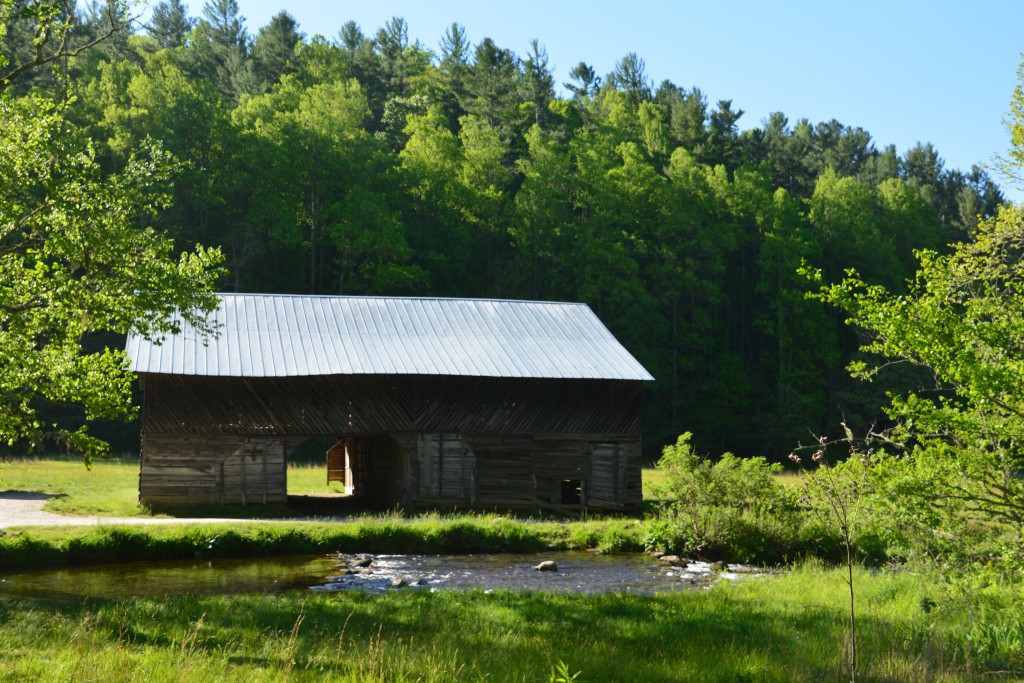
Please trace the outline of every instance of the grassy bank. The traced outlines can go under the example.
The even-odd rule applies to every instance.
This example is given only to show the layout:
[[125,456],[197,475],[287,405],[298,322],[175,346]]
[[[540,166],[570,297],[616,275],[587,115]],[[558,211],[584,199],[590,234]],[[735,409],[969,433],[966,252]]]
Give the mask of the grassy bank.
[[343,523],[289,522],[262,522],[192,525],[69,527],[41,527],[0,533],[0,568],[37,568],[101,562],[194,558],[245,557],[332,552],[404,553],[529,552],[547,549],[578,550],[596,548],[607,552],[643,550],[643,526],[635,520],[613,520],[565,523],[516,520],[500,516],[472,515],[446,516],[429,514],[411,518],[394,515],[367,516]]
[[[560,660],[581,681],[832,681],[844,679],[844,587],[839,573],[810,565],[783,576],[749,580],[704,591],[651,596],[624,595],[572,596],[537,593],[427,592],[399,591],[385,595],[300,593],[222,597],[186,597],[65,603],[42,600],[0,600],[1,678],[41,680],[143,680],[548,681]],[[861,592],[861,681],[947,681],[1016,680],[1022,663],[1019,644],[1022,634],[1019,589],[1006,587],[990,593],[991,617],[983,628],[959,602],[931,593],[927,580],[908,574],[861,572],[857,579]]]
[[[727,517],[709,509],[700,526],[682,524],[651,514],[642,519],[618,518],[559,523],[487,514],[388,514],[356,518],[345,524],[321,524],[287,521],[240,523],[225,527],[187,527],[188,518],[198,516],[263,518],[294,514],[283,508],[238,507],[176,511],[184,525],[177,527],[27,530],[0,532],[0,566],[37,567],[121,560],[190,558],[200,555],[226,557],[338,551],[377,552],[506,552],[544,549],[599,549],[608,553],[658,549],[711,560],[778,565],[811,556],[838,560],[839,545],[818,526],[794,516],[781,519],[781,523],[750,522],[750,515]],[[46,502],[46,509],[67,514],[147,516],[136,502],[138,460],[126,459],[97,462],[90,471],[75,460],[21,458],[0,462],[0,488],[49,493],[58,496]],[[322,493],[329,490],[324,465],[289,465],[289,493]],[[646,503],[653,506],[664,472],[648,468],[643,474]],[[884,552],[866,545],[860,557],[876,562],[884,558]]]

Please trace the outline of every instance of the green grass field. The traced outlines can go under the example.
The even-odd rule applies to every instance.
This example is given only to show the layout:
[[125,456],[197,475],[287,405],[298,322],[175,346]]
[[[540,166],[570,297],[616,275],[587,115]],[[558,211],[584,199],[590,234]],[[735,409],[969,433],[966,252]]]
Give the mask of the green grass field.
[[[552,681],[559,661],[577,681],[814,682],[850,680],[845,669],[846,625],[842,606],[845,588],[838,572],[810,565],[784,575],[723,584],[709,590],[647,596],[620,594],[582,596],[513,592],[394,592],[383,595],[306,593],[61,602],[49,600],[0,600],[0,680],[203,681]],[[861,573],[856,577],[861,590],[861,665],[858,680],[894,683],[1013,680],[1022,663],[1020,650],[1007,645],[1022,637],[1019,606],[1009,609],[1020,590],[1004,589],[992,603],[993,621],[980,628],[956,601],[940,601],[927,613],[920,607],[930,591],[921,577],[905,573]]]
[[[0,680],[208,681],[588,681],[847,681],[846,589],[841,572],[812,562],[782,573],[689,592],[646,596],[619,594],[595,596],[500,592],[394,592],[383,595],[300,592],[265,595],[128,599],[36,598],[0,599]],[[274,522],[146,527],[44,528],[0,531],[0,568],[203,556],[228,557],[323,552],[480,552],[599,548],[609,552],[642,548],[646,523],[628,519],[566,522],[514,519],[497,515],[446,515],[428,513],[409,518],[396,514],[369,516],[344,523]],[[975,583],[918,569],[856,571],[861,681],[894,682],[1023,680],[1024,674],[1024,588],[993,575]],[[88,471],[76,460],[22,458],[0,461],[0,488],[54,493],[49,509],[78,514],[143,515],[135,501],[139,463],[131,459],[98,462]],[[323,467],[301,465],[288,468],[290,493],[327,492]],[[650,501],[659,472],[644,470],[645,496]]]

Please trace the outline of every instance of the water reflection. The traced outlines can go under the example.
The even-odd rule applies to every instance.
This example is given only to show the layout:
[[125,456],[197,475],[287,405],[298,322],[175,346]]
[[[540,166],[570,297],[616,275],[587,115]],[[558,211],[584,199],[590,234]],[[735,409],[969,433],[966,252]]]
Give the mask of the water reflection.
[[[0,597],[35,596],[59,596],[150,597],[170,595],[200,595],[307,590],[327,591],[350,590],[381,592],[397,589],[484,589],[539,590],[588,594],[611,592],[649,593],[706,587],[721,579],[733,579],[756,572],[750,567],[734,567],[722,573],[706,563],[691,562],[685,567],[668,567],[645,555],[603,555],[581,552],[555,552],[538,554],[310,556],[229,560],[158,562],[141,562],[16,573],[0,573]],[[533,568],[544,560],[555,562],[558,571],[539,571]]]
[[170,595],[205,595],[278,592],[305,589],[321,581],[335,567],[335,560],[321,556],[288,556],[290,557],[141,562],[101,565],[15,573],[0,572],[0,596],[57,596],[154,597]]

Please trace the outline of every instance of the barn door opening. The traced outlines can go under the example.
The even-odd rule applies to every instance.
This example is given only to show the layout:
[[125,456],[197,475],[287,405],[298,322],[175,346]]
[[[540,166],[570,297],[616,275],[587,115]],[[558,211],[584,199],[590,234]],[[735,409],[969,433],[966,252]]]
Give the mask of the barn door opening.
[[326,452],[327,465],[326,478],[329,485],[342,484],[347,495],[371,505],[388,505],[401,504],[404,460],[404,454],[394,439],[388,435],[360,435],[339,438]]

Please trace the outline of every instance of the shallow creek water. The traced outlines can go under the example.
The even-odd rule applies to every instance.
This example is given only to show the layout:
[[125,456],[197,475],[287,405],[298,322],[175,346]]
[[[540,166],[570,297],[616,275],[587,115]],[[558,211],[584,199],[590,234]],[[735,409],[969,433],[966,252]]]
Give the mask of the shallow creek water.
[[[223,560],[141,562],[22,572],[0,572],[0,597],[57,596],[150,597],[154,596],[230,594],[300,590],[329,591],[356,590],[379,592],[394,590],[496,589],[535,590],[582,593],[628,592],[649,593],[708,587],[718,580],[730,580],[759,573],[754,568],[735,566],[721,573],[706,563],[692,561],[686,568],[661,566],[654,558],[643,555],[605,555],[583,552],[554,552],[525,555],[507,554],[451,555],[341,555]],[[554,561],[557,571],[539,571],[533,568],[543,561]],[[352,568],[368,561],[367,567]]]

